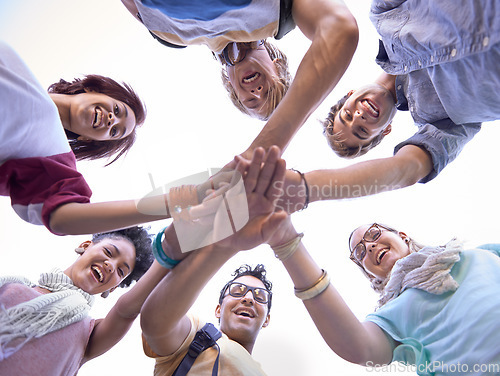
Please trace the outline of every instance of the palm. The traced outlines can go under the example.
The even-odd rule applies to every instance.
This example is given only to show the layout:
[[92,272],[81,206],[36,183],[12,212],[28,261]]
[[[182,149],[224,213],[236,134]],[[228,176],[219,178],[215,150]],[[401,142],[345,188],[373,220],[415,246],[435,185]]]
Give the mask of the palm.
[[266,242],[273,233],[276,227],[287,216],[283,213],[275,213],[276,204],[282,193],[282,187],[285,171],[285,162],[279,158],[279,148],[271,148],[264,163],[262,164],[263,155],[261,150],[257,150],[251,162],[245,161],[241,161],[238,168],[241,170],[244,181],[246,198],[247,198],[249,220],[244,227],[231,236],[217,243],[219,246],[239,250],[245,250],[253,248],[258,245]]

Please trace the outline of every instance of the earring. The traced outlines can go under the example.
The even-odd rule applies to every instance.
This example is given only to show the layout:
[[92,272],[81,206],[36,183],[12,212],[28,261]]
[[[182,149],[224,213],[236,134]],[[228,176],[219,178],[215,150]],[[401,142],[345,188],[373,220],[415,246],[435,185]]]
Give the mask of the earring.
[[107,298],[109,296],[110,292],[109,290],[104,292],[101,294],[102,299],[103,298]]
[[408,244],[409,244],[410,240],[409,238],[405,238],[405,243]]
[[85,249],[82,247],[77,247],[76,249],[75,247],[75,251],[78,255],[79,253],[80,255],[84,253]]

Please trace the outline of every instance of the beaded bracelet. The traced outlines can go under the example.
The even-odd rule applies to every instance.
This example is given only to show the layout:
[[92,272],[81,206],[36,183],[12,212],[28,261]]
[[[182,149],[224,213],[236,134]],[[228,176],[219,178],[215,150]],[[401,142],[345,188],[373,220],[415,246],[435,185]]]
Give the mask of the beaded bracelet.
[[300,175],[301,179],[304,183],[306,196],[305,198],[305,202],[303,206],[299,211],[305,210],[308,206],[310,201],[309,192],[309,188],[307,182],[305,178],[305,174],[295,169],[291,168],[292,171],[296,172]]
[[301,233],[297,235],[297,236],[286,243],[282,245],[274,247],[272,247],[276,257],[277,258],[281,261],[284,261],[293,255],[297,249],[298,246],[300,242],[304,235],[305,234]]
[[160,265],[168,269],[173,269],[181,260],[174,260],[167,256],[164,251],[162,245],[162,238],[164,234],[166,227],[157,234],[153,243],[152,251],[155,258]]
[[330,279],[327,272],[322,269],[322,274],[320,278],[315,282],[313,286],[304,289],[300,289],[294,288],[294,292],[297,297],[302,300],[308,300],[313,298],[321,294],[328,287],[330,283]]

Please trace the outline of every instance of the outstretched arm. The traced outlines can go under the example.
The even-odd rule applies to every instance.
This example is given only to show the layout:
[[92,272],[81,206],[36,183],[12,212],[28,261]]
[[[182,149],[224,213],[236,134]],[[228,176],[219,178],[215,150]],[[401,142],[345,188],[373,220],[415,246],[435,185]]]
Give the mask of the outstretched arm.
[[104,319],[97,320],[88,343],[85,354],[84,361],[85,362],[101,355],[110,349],[123,338],[130,328],[132,324],[139,314],[143,304],[149,294],[168,272],[168,270],[162,267],[155,261],[144,275],[135,284],[128,292],[121,296],[113,307]]
[[57,234],[68,235],[89,234],[110,231],[124,228],[139,224],[157,220],[166,219],[170,217],[165,208],[165,203],[162,196],[158,196],[156,205],[163,209],[164,214],[157,215],[153,215],[137,210],[136,200],[115,201],[111,202],[91,203],[70,203],[62,205],[52,212],[50,219],[50,230]]
[[274,213],[275,205],[281,191],[280,183],[283,179],[285,171],[285,165],[283,160],[279,159],[280,150],[274,147],[269,151],[265,163],[261,166],[263,159],[263,150],[260,148],[255,151],[253,160],[243,174],[245,181],[245,188],[249,206],[249,222],[239,231],[233,235],[221,241],[190,253],[161,281],[146,301],[141,312],[141,324],[144,337],[153,351],[159,355],[168,355],[173,353],[178,349],[189,333],[191,324],[186,314],[197,298],[202,289],[210,279],[225,262],[240,250],[252,248],[266,241],[278,223],[284,219],[284,215]]
[[296,24],[307,38],[312,41],[297,70],[294,80],[285,96],[275,110],[263,129],[247,150],[242,155],[248,158],[254,148],[260,146],[266,148],[276,144],[283,152],[295,134],[337,84],[347,68],[355,51],[358,40],[358,28],[355,20],[342,0],[294,0],[292,14]]
[[194,205],[198,205],[204,198],[209,188],[213,186],[214,182],[218,184],[232,178],[230,173],[221,172],[216,177],[198,185],[186,185],[171,188],[166,194],[161,187],[157,189],[139,200],[130,200],[95,203],[69,203],[60,206],[51,213],[49,226],[52,232],[59,234],[89,234],[110,231],[148,222],[170,218],[172,213],[177,206],[184,208]]
[[[391,362],[393,349],[392,344],[381,329],[372,322],[360,322],[349,308],[333,285],[329,284],[327,288],[317,296],[302,301],[325,341],[335,353],[350,362],[362,365],[373,364],[387,364]],[[322,271],[309,254],[302,242],[299,242],[297,249],[289,258],[285,259],[283,263],[291,278],[296,289],[303,290],[310,288],[315,285],[322,275]],[[280,226],[268,243],[273,247],[282,245],[295,238],[297,233],[288,217]]]
[[[406,145],[391,157],[360,162],[340,169],[315,170],[305,173],[305,178],[308,188],[309,202],[361,197],[398,189],[413,185],[428,175],[433,169],[431,156],[420,147],[412,145]],[[291,213],[301,209],[305,203],[306,193],[304,182],[296,171],[287,171],[284,188],[285,193],[277,207]]]

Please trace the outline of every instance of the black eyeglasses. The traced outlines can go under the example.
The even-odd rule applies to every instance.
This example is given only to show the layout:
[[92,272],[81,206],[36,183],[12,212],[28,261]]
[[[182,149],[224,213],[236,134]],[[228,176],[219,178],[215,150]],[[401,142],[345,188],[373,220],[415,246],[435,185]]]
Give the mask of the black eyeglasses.
[[263,39],[258,41],[248,42],[232,42],[227,45],[220,54],[215,55],[221,64],[226,65],[233,66],[238,63],[245,59],[246,55],[249,50],[256,49],[263,44]]
[[361,263],[365,256],[367,251],[364,242],[372,242],[376,241],[381,237],[382,229],[389,230],[385,227],[374,222],[367,230],[364,234],[361,241],[351,250],[350,258],[354,261]]
[[224,291],[224,295],[227,289],[229,295],[239,298],[244,297],[248,291],[252,291],[252,294],[255,301],[262,304],[266,304],[270,301],[272,294],[270,291],[264,288],[256,287],[251,287],[239,282],[230,282],[226,287]]

